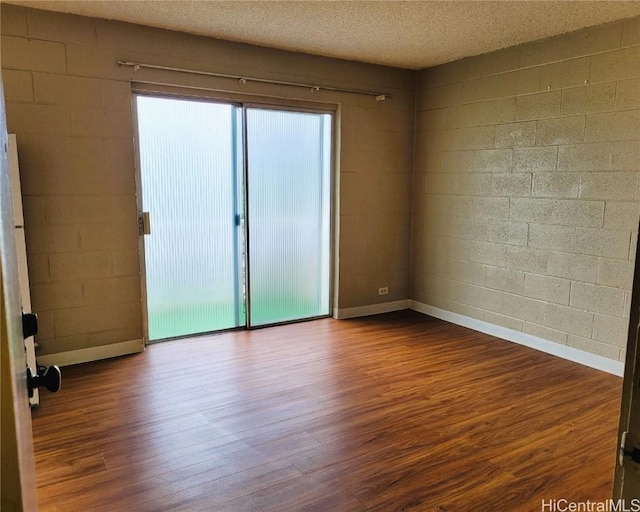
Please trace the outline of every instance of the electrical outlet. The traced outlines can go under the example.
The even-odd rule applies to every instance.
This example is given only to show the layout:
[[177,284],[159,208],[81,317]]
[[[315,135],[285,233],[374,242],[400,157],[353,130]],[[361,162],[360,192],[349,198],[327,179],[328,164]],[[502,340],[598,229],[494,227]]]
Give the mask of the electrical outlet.
[[389,293],[389,288],[387,287],[380,287],[378,291],[379,295],[385,295]]

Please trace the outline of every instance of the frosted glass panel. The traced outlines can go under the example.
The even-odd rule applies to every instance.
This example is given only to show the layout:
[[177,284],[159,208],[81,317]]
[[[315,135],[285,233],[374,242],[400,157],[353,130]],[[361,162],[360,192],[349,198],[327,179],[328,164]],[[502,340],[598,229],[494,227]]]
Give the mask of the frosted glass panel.
[[150,213],[151,234],[144,236],[149,340],[154,340],[230,328],[245,324],[239,263],[242,259],[241,241],[237,219],[242,207],[238,194],[237,177],[242,175],[241,149],[237,142],[242,140],[240,110],[232,105],[142,96],[137,96],[138,131],[143,209]]
[[330,187],[331,115],[249,108],[247,112],[248,198],[249,233],[250,322],[253,326],[325,315],[329,314]]

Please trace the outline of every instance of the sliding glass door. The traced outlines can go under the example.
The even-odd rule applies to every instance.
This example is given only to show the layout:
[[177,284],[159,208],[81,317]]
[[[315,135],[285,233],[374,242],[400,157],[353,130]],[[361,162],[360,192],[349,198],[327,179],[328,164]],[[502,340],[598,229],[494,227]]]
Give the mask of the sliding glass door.
[[243,209],[238,192],[242,175],[241,126],[241,108],[234,105],[153,97],[138,95],[137,103],[139,162],[143,210],[149,213],[149,234],[144,237],[144,259],[146,290],[148,337],[154,340],[232,328],[246,324],[241,275],[242,251],[242,236],[239,219]]
[[257,108],[247,108],[248,205],[249,221],[250,324],[256,326],[329,314],[330,216],[331,116],[327,114],[307,113]]
[[330,175],[332,119],[330,114],[280,110],[184,99],[140,95],[136,95],[140,199],[143,238],[144,272],[147,329],[149,341],[246,326],[260,326],[328,315],[330,310]]

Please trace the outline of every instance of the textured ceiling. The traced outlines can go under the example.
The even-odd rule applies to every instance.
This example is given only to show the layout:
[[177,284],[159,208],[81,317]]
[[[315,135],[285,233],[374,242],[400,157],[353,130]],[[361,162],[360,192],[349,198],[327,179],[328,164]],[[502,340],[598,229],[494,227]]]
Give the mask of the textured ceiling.
[[215,0],[132,0],[54,1],[26,0],[1,0],[37,8],[118,20],[259,45],[406,68],[418,69],[531,41],[610,21],[640,14],[640,1],[391,1],[359,1]]

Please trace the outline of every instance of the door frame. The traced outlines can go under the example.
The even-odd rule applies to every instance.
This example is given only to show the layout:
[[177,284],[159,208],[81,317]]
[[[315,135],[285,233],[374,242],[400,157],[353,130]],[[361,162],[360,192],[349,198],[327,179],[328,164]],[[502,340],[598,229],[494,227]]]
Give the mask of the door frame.
[[[135,176],[136,204],[138,213],[142,211],[142,182],[138,128],[137,96],[141,96],[192,101],[230,105],[240,108],[243,122],[242,133],[243,170],[242,187],[245,200],[243,206],[244,224],[243,228],[245,259],[245,325],[223,330],[212,331],[156,340],[151,343],[208,335],[231,331],[259,329],[279,325],[283,325],[308,321],[316,319],[332,317],[335,300],[336,280],[336,237],[338,220],[336,213],[338,173],[339,138],[337,131],[339,106],[332,104],[323,104],[310,106],[308,102],[270,98],[242,97],[236,94],[223,95],[194,94],[192,90],[186,91],[168,86],[155,87],[145,84],[138,88],[134,82],[132,86],[131,106],[132,112]],[[331,116],[331,150],[329,176],[329,265],[328,279],[329,295],[328,314],[291,320],[264,325],[252,326],[250,322],[250,295],[249,242],[248,192],[247,113],[247,108],[287,111],[303,113],[326,114]],[[138,243],[141,289],[141,302],[143,329],[143,340],[145,345],[150,344],[147,305],[146,265],[145,260],[144,235],[138,235]]]
[[622,455],[625,433],[636,429],[640,423],[638,419],[639,414],[638,407],[640,403],[639,391],[640,379],[640,260],[637,254],[634,265],[634,273],[631,297],[630,313],[621,401],[617,448],[618,452],[616,458],[613,485],[613,499],[622,499],[626,471],[634,464]]

